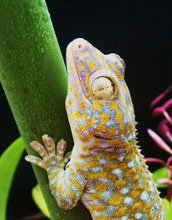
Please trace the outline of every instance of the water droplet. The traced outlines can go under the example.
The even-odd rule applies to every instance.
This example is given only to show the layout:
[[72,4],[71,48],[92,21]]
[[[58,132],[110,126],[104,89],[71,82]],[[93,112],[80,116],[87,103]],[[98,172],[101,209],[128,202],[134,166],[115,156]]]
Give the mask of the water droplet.
[[49,20],[49,16],[48,15],[44,13],[42,19],[44,22],[48,22]]
[[19,66],[21,70],[22,70],[24,66],[22,65],[24,64],[20,63]]
[[41,47],[41,53],[43,54],[45,52],[43,47]]
[[39,6],[43,6],[43,1],[41,0],[39,0],[38,4],[39,2]]
[[38,74],[40,77],[43,75],[42,71],[39,71]]

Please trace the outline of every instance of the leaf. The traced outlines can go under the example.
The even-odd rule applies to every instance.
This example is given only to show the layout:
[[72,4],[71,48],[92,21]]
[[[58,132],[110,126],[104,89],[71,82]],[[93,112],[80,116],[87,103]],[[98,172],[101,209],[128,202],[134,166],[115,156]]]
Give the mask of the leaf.
[[5,220],[6,218],[6,211],[8,198],[10,189],[12,182],[16,169],[24,150],[24,143],[21,137],[19,137],[10,145],[0,157],[0,218],[1,220]]
[[166,214],[166,216],[168,212],[170,207],[170,202],[165,198],[163,198],[162,201],[163,207],[164,205],[164,210]]
[[[157,182],[157,180],[161,178],[168,178],[168,172],[166,167],[162,167],[158,169],[154,172],[153,173],[153,178],[154,182],[158,183]],[[165,188],[169,186],[166,184],[157,184],[157,187],[160,188]]]
[[32,196],[34,201],[43,214],[49,218],[50,218],[50,215],[47,208],[44,198],[40,189],[39,185],[37,184],[34,188],[33,186],[32,192]]
[[172,200],[171,200],[169,208],[167,213],[166,214],[166,220],[171,220],[172,218]]

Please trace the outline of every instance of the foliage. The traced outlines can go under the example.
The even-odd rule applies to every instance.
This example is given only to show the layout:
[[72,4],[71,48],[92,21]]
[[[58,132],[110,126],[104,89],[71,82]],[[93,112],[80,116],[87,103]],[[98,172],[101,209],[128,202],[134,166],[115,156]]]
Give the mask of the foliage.
[[172,100],[171,98],[166,101],[161,105],[157,107],[157,103],[158,105],[163,99],[172,89],[172,85],[168,88],[161,94],[152,101],[149,108],[153,108],[152,113],[153,116],[156,117],[163,116],[163,120],[159,123],[158,128],[160,135],[157,134],[157,133],[150,129],[148,129],[148,133],[152,139],[157,145],[160,148],[166,152],[170,155],[165,162],[161,159],[157,158],[146,158],[146,161],[150,163],[150,162],[155,163],[159,163],[164,166],[156,170],[153,174],[153,178],[156,183],[158,183],[158,188],[162,188],[166,187],[167,188],[166,199],[164,197],[163,201],[164,207],[166,214],[166,218],[167,220],[171,220],[172,218],[172,168],[171,164],[172,160],[172,150],[169,144],[171,144],[172,142],[172,135],[171,131],[172,125],[172,112],[170,112],[170,110],[172,106]]
[[34,200],[36,204],[39,208],[43,214],[49,218],[50,218],[50,215],[47,208],[44,198],[40,189],[39,185],[37,184],[32,190],[32,194],[33,200]]
[[5,150],[5,151],[0,157],[0,218],[1,220],[5,220],[6,218],[6,211],[8,198],[12,182],[17,166],[24,151],[24,143],[21,137],[17,139]]
[[[162,167],[153,172],[153,178],[155,183],[157,183],[158,179],[163,178],[168,178],[168,172],[166,167]],[[157,187],[160,188],[166,188],[169,186],[166,184],[158,184]]]

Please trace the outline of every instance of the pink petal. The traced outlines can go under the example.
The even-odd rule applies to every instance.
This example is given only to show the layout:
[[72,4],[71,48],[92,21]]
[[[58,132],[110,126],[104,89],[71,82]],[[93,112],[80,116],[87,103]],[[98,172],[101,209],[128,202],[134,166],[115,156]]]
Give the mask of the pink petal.
[[155,133],[155,132],[150,129],[146,130],[148,131],[148,133],[150,136],[154,141],[157,145],[165,151],[172,155],[172,151],[170,147],[164,142],[162,138]]
[[161,178],[157,180],[158,185],[159,184],[163,184],[172,185],[172,180],[165,178]]
[[166,166],[166,163],[162,160],[158,158],[145,158],[146,162],[150,163],[149,162],[155,163],[159,163],[163,165],[164,166]]
[[165,120],[161,121],[162,122],[158,125],[158,129],[160,132],[164,137],[165,138],[172,143],[172,135],[170,130],[167,124],[168,122],[166,118]]
[[161,106],[162,107],[157,107],[153,110],[152,114],[154,118],[155,117],[162,115],[160,114],[164,115],[164,116],[172,126],[172,120],[167,111]]
[[172,170],[169,165],[162,160],[158,158],[145,158],[147,164],[148,163],[160,163],[161,164],[167,168],[169,178],[171,178],[172,174]]
[[167,111],[164,110],[163,113],[164,116],[168,121],[172,126],[172,120]]
[[168,171],[168,175],[171,180],[172,177],[172,167],[171,169],[170,165],[172,161],[172,156],[170,156],[167,161],[167,163],[166,163],[169,168]]
[[156,107],[153,111],[152,113],[153,117],[156,117],[161,115],[162,114],[163,114],[164,109],[161,107]]
[[163,104],[162,107],[164,110],[165,110],[171,106],[172,106],[172,98],[170,99]]
[[160,100],[164,98],[164,94],[160,94],[159,96],[154,99],[153,100],[150,105],[149,107],[151,108],[155,106]]
[[162,93],[151,102],[150,107],[150,108],[154,107],[157,103],[163,99],[170,90],[172,90],[172,85],[169,87]]
[[170,166],[170,164],[172,161],[172,156],[170,156],[167,161],[167,165]]

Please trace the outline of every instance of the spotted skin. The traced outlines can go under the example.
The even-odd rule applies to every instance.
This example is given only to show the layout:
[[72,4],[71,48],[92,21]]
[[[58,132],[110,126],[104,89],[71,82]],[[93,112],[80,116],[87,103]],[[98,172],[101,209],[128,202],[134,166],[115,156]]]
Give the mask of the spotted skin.
[[[75,206],[79,198],[90,212],[93,220],[165,220],[164,213],[160,197],[152,178],[152,174],[148,170],[144,160],[137,145],[135,125],[136,125],[133,106],[127,86],[124,80],[125,65],[123,60],[116,54],[105,55],[85,40],[83,39],[76,39],[68,45],[67,52],[67,64],[69,80],[68,83],[68,93],[66,101],[66,108],[74,140],[74,146],[71,154],[63,158],[66,144],[62,139],[58,144],[55,151],[55,146],[53,140],[47,135],[42,136],[45,148],[37,142],[32,142],[31,145],[36,152],[43,158],[41,159],[30,155],[26,157],[27,160],[47,170],[50,188],[52,193],[60,207],[66,209],[70,209]],[[113,94],[107,98],[98,98],[93,94],[92,87],[94,80],[100,77],[105,77],[111,81],[113,88]],[[67,165],[64,171],[65,164],[69,159]]]

